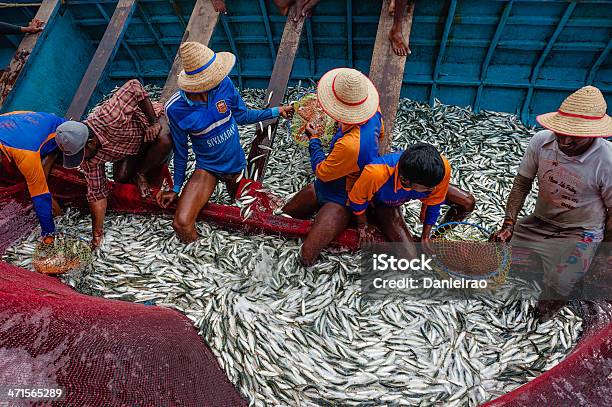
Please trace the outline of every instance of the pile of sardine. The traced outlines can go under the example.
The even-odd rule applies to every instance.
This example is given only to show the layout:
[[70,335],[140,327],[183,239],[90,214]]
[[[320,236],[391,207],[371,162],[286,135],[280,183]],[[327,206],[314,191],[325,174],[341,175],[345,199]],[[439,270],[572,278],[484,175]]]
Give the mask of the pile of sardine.
[[[363,301],[360,286],[358,253],[326,252],[315,266],[305,270],[299,263],[300,241],[273,236],[247,235],[198,222],[199,241],[184,246],[173,233],[170,218],[111,214],[107,215],[105,241],[88,270],[64,277],[64,281],[83,293],[174,308],[188,316],[213,351],[231,381],[254,406],[386,405],[453,406],[476,405],[506,393],[537,376],[560,362],[576,343],[581,332],[582,321],[568,306],[546,324],[534,320],[534,303],[502,293],[473,300],[447,302],[390,298],[383,301]],[[454,182],[474,193],[479,203],[470,220],[491,229],[501,222],[504,204],[523,151],[533,130],[522,125],[513,115],[489,112],[473,113],[468,109],[437,104],[433,107],[405,100],[401,101],[393,136],[393,147],[397,149],[421,140],[435,144],[452,161]],[[307,150],[293,143],[282,125],[277,135],[264,183],[272,192],[287,198],[312,180]],[[90,217],[70,209],[58,221],[58,230],[73,235],[89,236]],[[38,230],[8,251],[4,259],[28,268],[38,235]],[[264,91],[246,90],[242,95],[251,107],[262,106]],[[409,224],[416,229],[418,205],[406,205],[405,216]],[[246,152],[254,134],[254,125],[240,128]],[[212,200],[229,203],[224,188],[219,187]],[[526,207],[533,209],[533,193]]]

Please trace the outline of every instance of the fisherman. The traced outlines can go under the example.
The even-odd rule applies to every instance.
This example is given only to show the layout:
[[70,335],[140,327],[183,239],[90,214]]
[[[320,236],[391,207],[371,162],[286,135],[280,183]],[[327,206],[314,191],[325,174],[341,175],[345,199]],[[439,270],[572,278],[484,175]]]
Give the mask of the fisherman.
[[[546,319],[563,306],[574,285],[587,272],[599,242],[612,242],[612,144],[603,138],[612,136],[612,118],[606,114],[607,105],[600,90],[592,86],[585,86],[567,97],[557,111],[537,116],[537,122],[547,129],[535,134],[530,141],[520,165],[507,201],[503,223],[500,229],[491,236],[491,240],[499,242],[510,242],[514,246],[528,246],[540,256],[544,269],[545,287],[537,308],[541,318]],[[537,176],[539,188],[535,211],[517,222],[518,216],[532,187],[533,181]],[[575,261],[577,248],[582,261]]]
[[372,82],[363,74],[357,70],[346,68],[338,68],[327,72],[320,80],[317,87],[317,101],[326,114],[339,123],[338,130],[332,139],[329,153],[326,158],[318,135],[312,123],[307,124],[306,134],[309,138],[310,161],[316,180],[299,191],[283,208],[283,212],[295,218],[308,219],[316,212],[314,223],[301,249],[302,262],[307,266],[314,263],[322,250],[348,226],[351,216],[348,206],[348,194],[363,168],[378,156],[379,144],[384,137],[384,124],[379,108],[379,94]]
[[[169,99],[165,106],[174,145],[174,187],[172,191],[160,191],[157,197],[158,204],[164,208],[179,198],[173,223],[173,227],[180,239],[185,242],[195,241],[198,237],[195,227],[196,218],[200,211],[208,201],[219,180],[224,181],[230,197],[234,198],[237,192],[239,178],[246,166],[245,154],[242,149],[237,125],[250,124],[278,117],[288,117],[293,111],[292,106],[282,106],[259,110],[248,110],[237,89],[227,76],[234,66],[236,57],[228,52],[215,53],[207,47],[197,42],[184,42],[179,49],[184,68],[178,78],[178,86],[180,90]],[[188,158],[188,143],[190,139],[196,159],[195,170],[183,189]]]
[[114,93],[112,97],[92,112],[84,122],[68,121],[58,127],[56,139],[59,146],[64,152],[64,167],[69,168],[81,167],[87,182],[87,197],[92,215],[92,248],[98,248],[102,242],[104,222],[109,191],[105,170],[105,163],[113,163],[113,181],[125,183],[132,181],[136,184],[142,197],[150,195],[149,178],[155,175],[168,157],[172,147],[172,141],[166,126],[159,123],[163,112],[163,104],[151,102],[147,92],[139,81],[134,79],[127,82]]
[[65,120],[50,113],[28,112],[10,112],[0,116],[0,160],[4,155],[8,161],[13,162],[25,178],[36,215],[40,223],[43,242],[49,244],[54,241],[55,228],[52,214],[60,212],[59,207],[52,197],[47,184],[47,178],[50,170],[58,154],[58,147],[56,143],[56,130]]
[[[363,172],[349,193],[350,206],[357,219],[360,244],[372,242],[375,228],[368,224],[368,219],[377,227],[390,242],[402,242],[405,246],[405,256],[416,257],[417,253],[413,238],[399,209],[406,202],[417,199],[426,206],[421,242],[426,247],[429,243],[432,229],[439,217],[441,205],[446,201],[451,175],[451,167],[447,159],[441,155],[434,146],[426,143],[416,143],[405,150],[391,153],[377,158],[364,168]],[[468,207],[463,213],[471,211]]]

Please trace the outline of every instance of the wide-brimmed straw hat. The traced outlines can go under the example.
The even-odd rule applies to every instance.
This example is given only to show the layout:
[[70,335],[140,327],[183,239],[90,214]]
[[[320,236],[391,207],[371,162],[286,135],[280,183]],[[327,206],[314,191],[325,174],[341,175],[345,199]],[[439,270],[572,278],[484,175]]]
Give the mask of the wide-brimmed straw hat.
[[348,68],[338,68],[327,72],[320,80],[317,87],[317,96],[318,102],[324,111],[335,120],[341,123],[348,124],[358,124],[363,123],[370,119],[376,112],[379,106],[379,95],[373,83],[363,74],[356,70]]
[[226,52],[220,52],[216,53],[204,45],[197,42],[183,42],[180,47],[180,55],[182,62],[183,69],[178,77],[178,87],[184,91],[192,93],[199,93],[206,92],[216,87],[229,73],[235,64],[236,58],[232,53]]
[[598,88],[591,86],[585,86],[568,96],[557,111],[540,115],[536,119],[542,126],[558,134],[563,135],[579,137],[608,137],[612,136],[612,118],[606,114],[607,105],[601,92]]

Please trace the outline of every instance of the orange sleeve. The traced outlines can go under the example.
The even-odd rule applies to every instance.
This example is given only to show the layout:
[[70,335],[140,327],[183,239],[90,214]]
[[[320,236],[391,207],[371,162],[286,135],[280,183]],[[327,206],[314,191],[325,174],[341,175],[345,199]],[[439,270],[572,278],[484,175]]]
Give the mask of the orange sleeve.
[[[326,158],[316,166],[316,175],[322,182],[328,182],[348,175],[352,173],[359,172],[358,160],[359,150],[359,137],[354,137],[349,133],[336,142],[332,150]],[[351,133],[356,130],[358,133],[359,129],[351,129]]]
[[349,204],[354,213],[357,215],[364,213],[367,208],[368,204],[372,199],[377,191],[386,183],[392,173],[385,164],[371,164],[366,165],[360,176],[349,193]]
[[10,111],[12,112],[3,113],[5,114],[0,114],[0,116],[6,116],[18,114],[29,113],[34,113],[31,111]]
[[11,155],[16,165],[26,180],[30,196],[33,197],[44,194],[49,192],[42,164],[39,153],[31,151],[13,149],[9,147],[8,149],[12,150]]
[[444,163],[445,169],[445,174],[443,179],[432,191],[429,195],[421,199],[421,202],[429,206],[437,205],[445,201],[447,192],[449,187],[451,176],[451,168],[450,164],[446,158],[442,157]]

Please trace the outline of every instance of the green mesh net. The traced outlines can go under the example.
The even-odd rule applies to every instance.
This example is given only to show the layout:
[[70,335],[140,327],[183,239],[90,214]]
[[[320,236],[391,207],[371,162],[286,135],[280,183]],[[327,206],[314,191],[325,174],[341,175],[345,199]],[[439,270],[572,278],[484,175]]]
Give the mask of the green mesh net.
[[69,272],[82,270],[92,262],[92,252],[88,243],[78,238],[67,236],[56,236],[52,244],[39,243],[35,249],[32,258],[32,264],[35,270],[44,274],[63,274]]
[[308,139],[304,133],[306,126],[309,122],[313,122],[323,145],[329,144],[333,136],[337,130],[337,123],[321,109],[317,102],[317,98],[315,93],[307,93],[297,101],[293,103],[295,113],[291,121],[290,126],[289,133],[296,143],[302,146],[308,146]]

